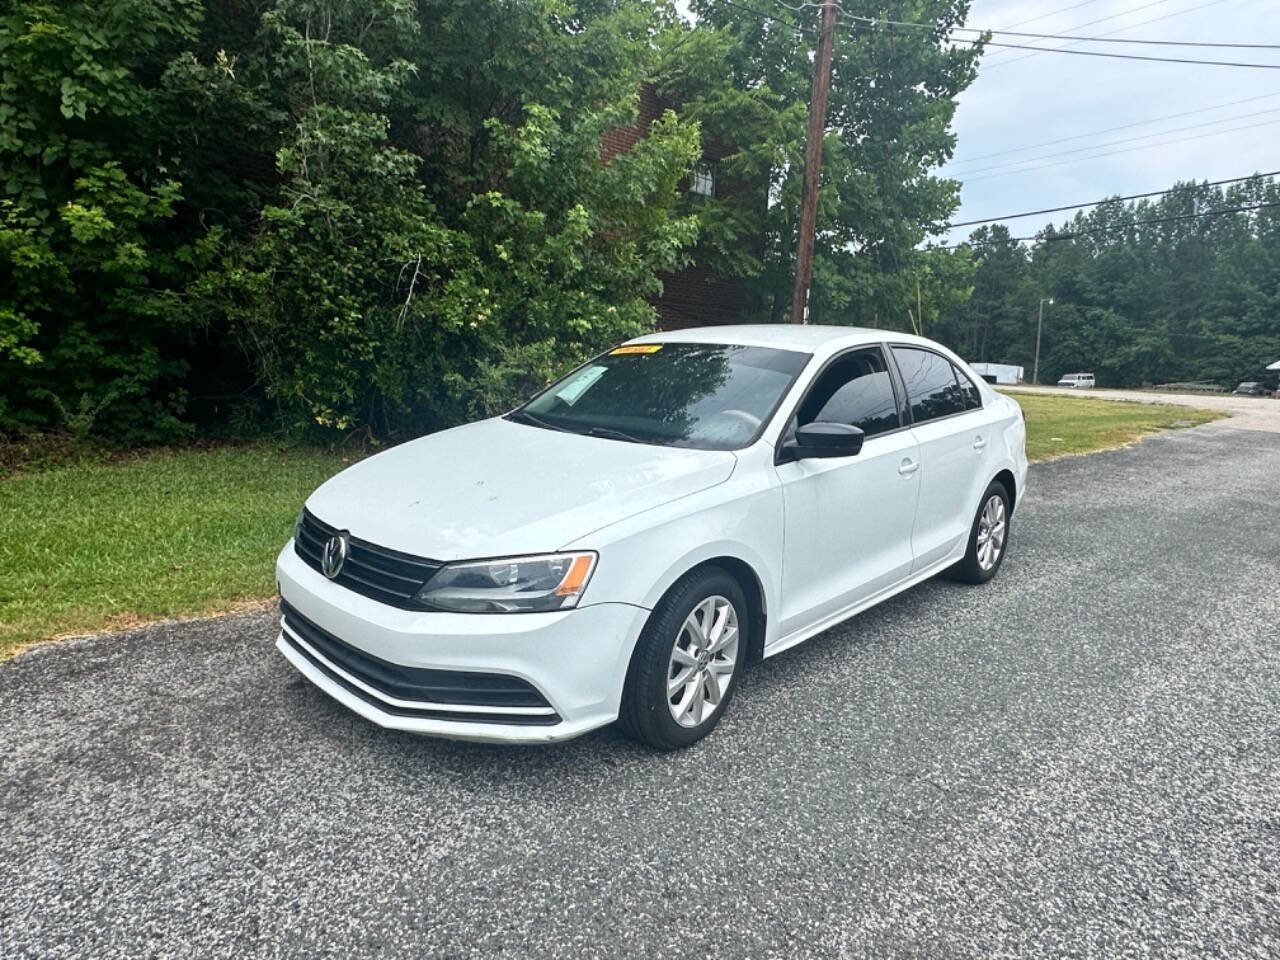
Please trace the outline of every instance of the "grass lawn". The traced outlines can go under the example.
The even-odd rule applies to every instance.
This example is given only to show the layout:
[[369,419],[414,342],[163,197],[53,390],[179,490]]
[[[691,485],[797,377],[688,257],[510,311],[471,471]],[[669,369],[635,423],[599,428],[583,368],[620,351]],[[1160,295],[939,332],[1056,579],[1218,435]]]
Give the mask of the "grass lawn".
[[1174,405],[1111,400],[1051,394],[1037,394],[1024,391],[1011,391],[1006,393],[1020,404],[1026,416],[1028,458],[1033,461],[1048,459],[1058,456],[1084,453],[1123,446],[1146,434],[1165,429],[1193,426],[1224,417],[1223,413]]
[[[309,492],[348,462],[338,455],[311,449],[250,446],[137,454],[115,462],[94,461],[17,469],[0,483],[0,609],[0,661],[27,644],[64,634],[122,628],[149,620],[216,613],[272,597],[274,556],[287,539],[301,503]],[[1119,446],[1151,431],[1206,422],[1219,414],[1187,408],[1019,392],[1015,396],[1027,414],[1029,456],[1034,460]]]
[[252,446],[141,454],[116,462],[89,462],[18,471],[0,479],[0,599],[0,661],[25,644],[62,634],[126,627],[138,622],[230,610],[273,595],[273,558],[287,538],[305,495],[344,465],[339,456],[317,450]]

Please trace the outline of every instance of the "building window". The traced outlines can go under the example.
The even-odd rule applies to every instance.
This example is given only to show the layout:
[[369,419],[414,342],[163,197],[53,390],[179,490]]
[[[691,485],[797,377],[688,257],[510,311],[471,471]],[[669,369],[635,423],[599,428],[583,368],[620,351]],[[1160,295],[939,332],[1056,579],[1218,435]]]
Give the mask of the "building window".
[[698,163],[693,170],[690,185],[690,192],[697,195],[710,197],[714,195],[714,170],[710,163],[704,161]]

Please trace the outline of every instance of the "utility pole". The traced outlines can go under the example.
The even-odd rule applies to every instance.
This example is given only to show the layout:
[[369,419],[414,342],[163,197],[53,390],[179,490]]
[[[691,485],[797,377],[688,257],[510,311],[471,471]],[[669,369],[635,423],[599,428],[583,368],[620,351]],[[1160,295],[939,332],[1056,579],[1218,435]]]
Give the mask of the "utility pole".
[[1044,310],[1044,305],[1047,303],[1052,306],[1054,302],[1052,298],[1041,298],[1039,303],[1035,356],[1033,371],[1033,384],[1038,385],[1038,369],[1040,352],[1041,334]]
[[816,213],[829,90],[835,25],[837,12],[837,0],[825,0],[822,4],[820,33],[815,57],[803,177],[802,202],[796,258],[796,270],[791,313],[792,323],[802,324],[807,322],[809,289],[811,280],[816,224]]

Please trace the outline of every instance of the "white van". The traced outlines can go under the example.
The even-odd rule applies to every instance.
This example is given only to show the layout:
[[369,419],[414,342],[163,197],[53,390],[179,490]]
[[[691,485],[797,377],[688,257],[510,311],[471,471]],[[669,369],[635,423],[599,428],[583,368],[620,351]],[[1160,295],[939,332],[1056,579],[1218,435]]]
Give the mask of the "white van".
[[1056,384],[1060,387],[1066,387],[1078,389],[1087,388],[1093,388],[1095,385],[1095,378],[1093,373],[1071,373],[1063,376]]

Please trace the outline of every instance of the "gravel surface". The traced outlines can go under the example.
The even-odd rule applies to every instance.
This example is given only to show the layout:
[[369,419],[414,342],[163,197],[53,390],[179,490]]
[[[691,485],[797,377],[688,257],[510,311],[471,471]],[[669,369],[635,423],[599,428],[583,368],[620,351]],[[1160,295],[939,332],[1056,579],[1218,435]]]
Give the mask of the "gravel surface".
[[1001,577],[984,588],[932,581],[749,672],[724,722],[709,740],[678,754],[652,754],[607,730],[558,747],[522,748],[456,744],[381,731],[309,687],[273,648],[273,617],[264,614],[173,624],[35,649],[0,668],[0,957],[493,956],[522,957],[1207,956],[1276,958],[1280,943],[1280,434],[1204,428],[1157,436],[1129,449],[1036,466]]

